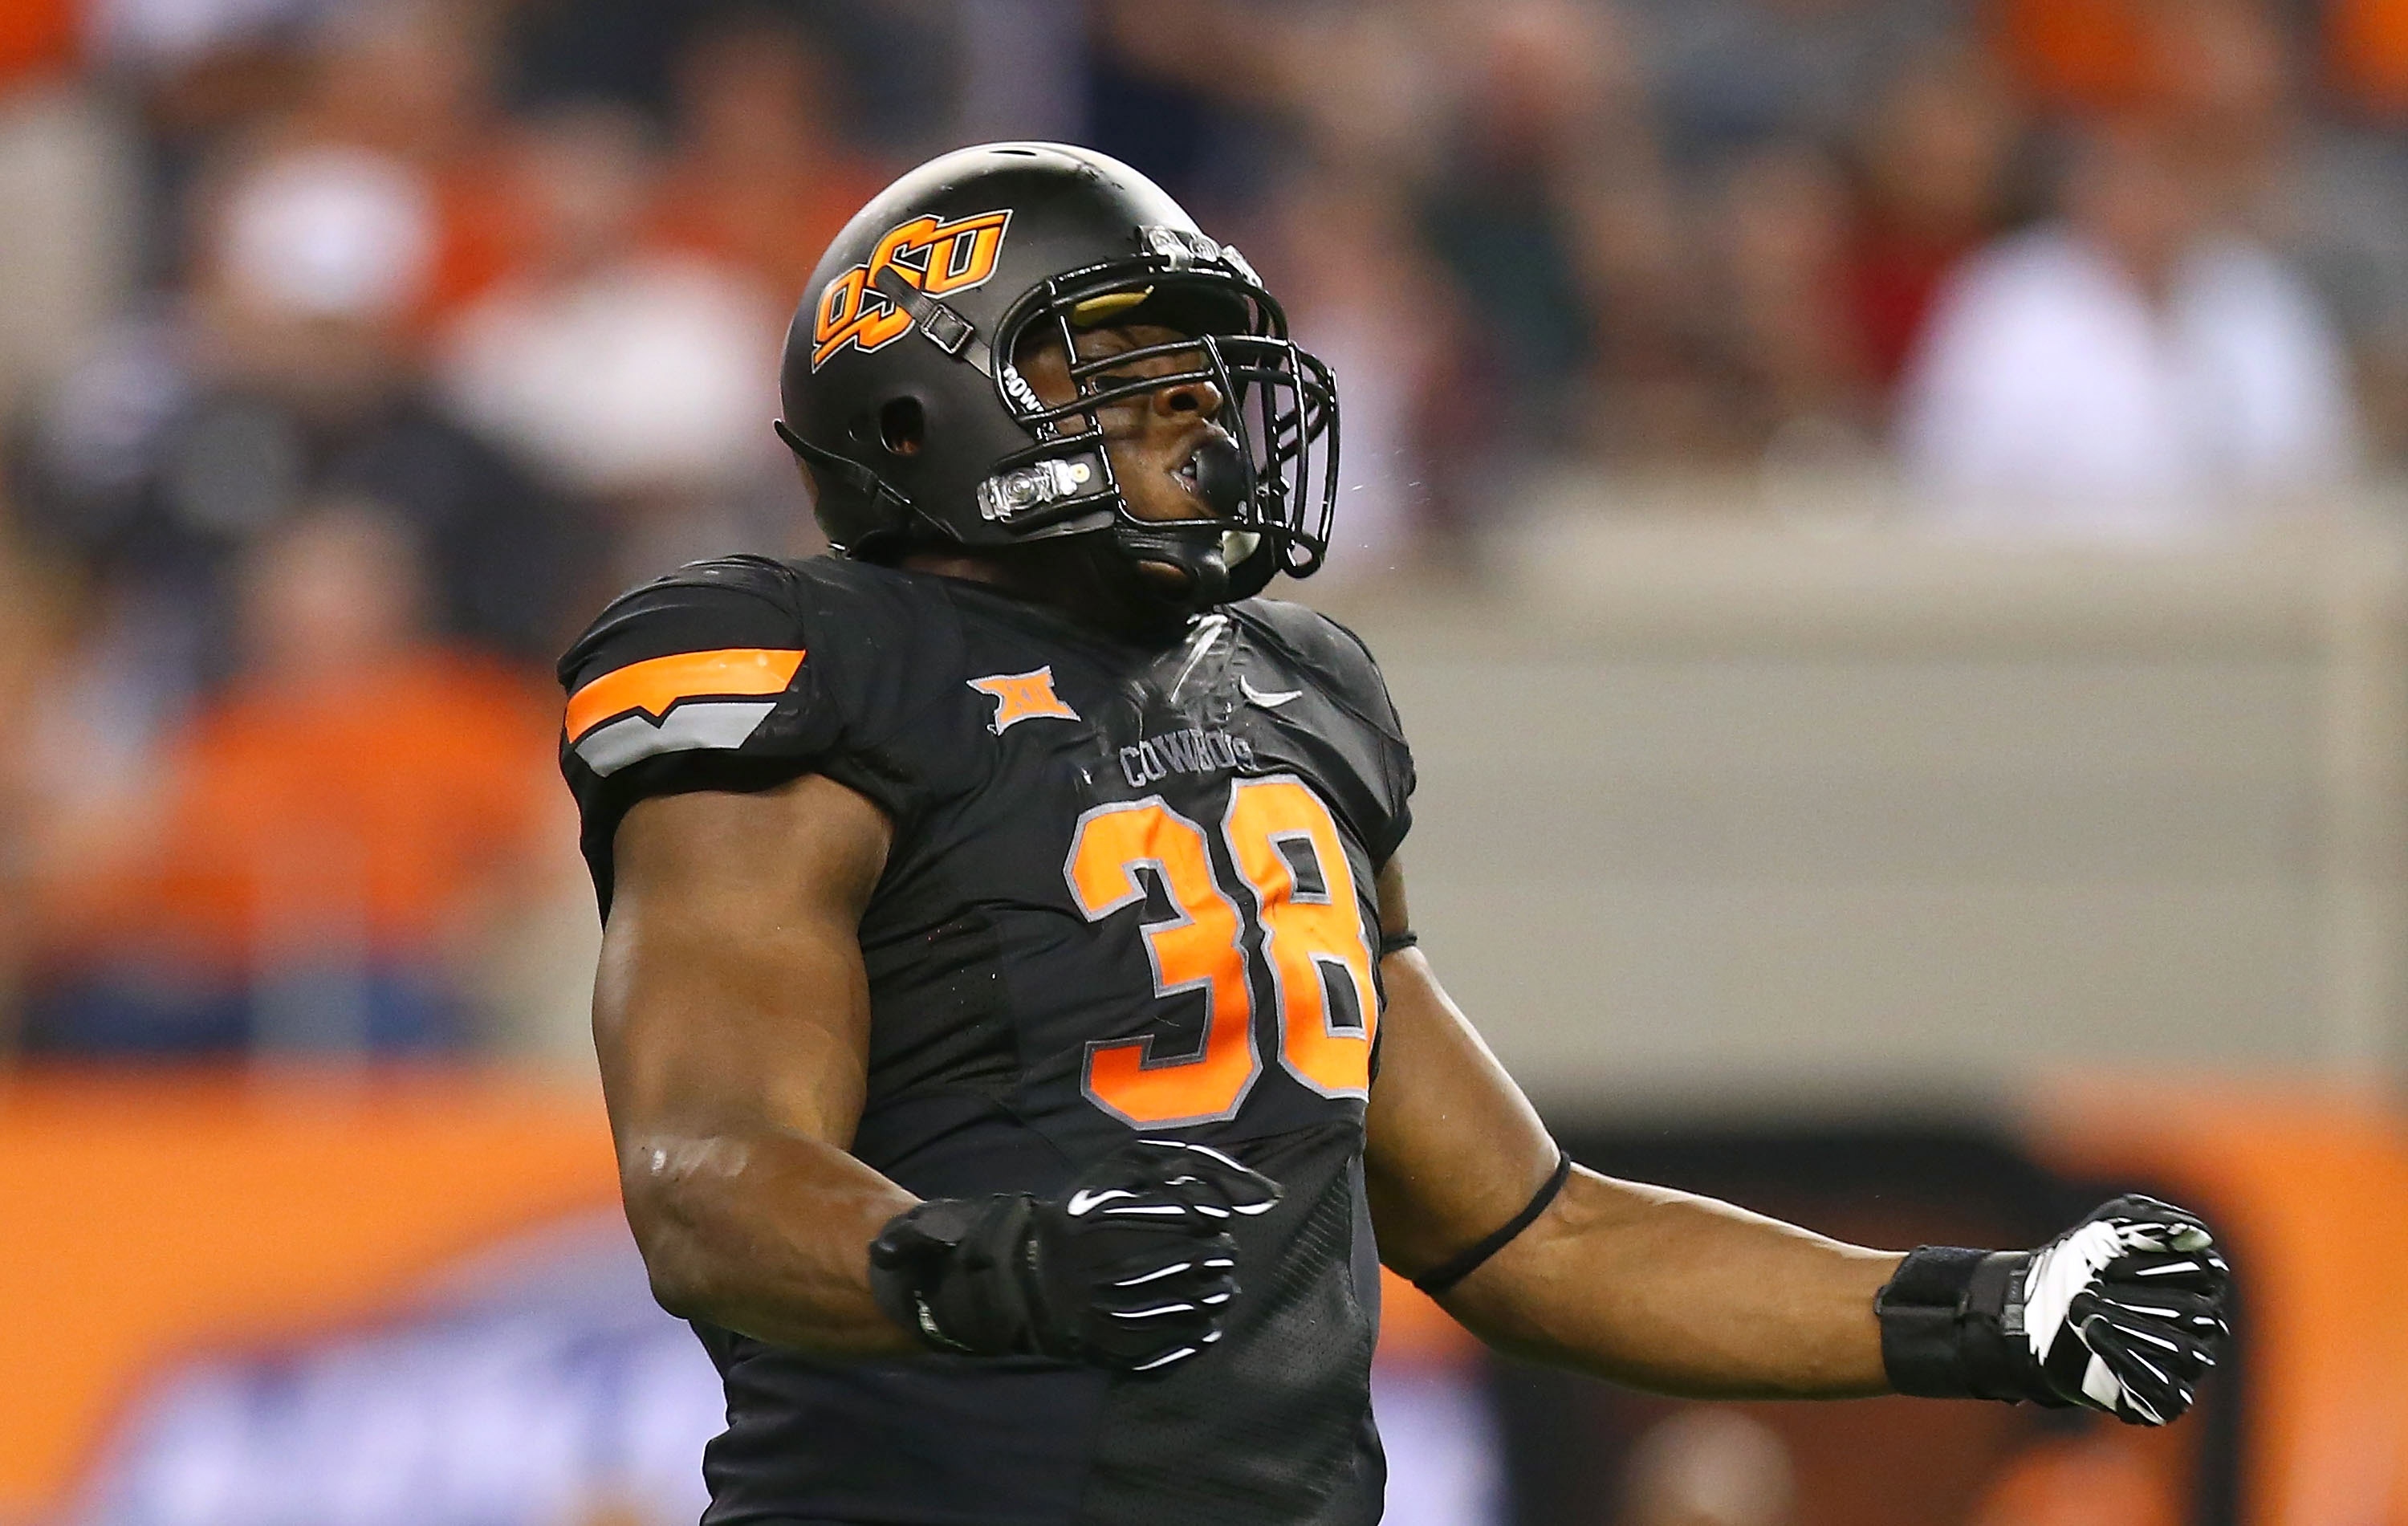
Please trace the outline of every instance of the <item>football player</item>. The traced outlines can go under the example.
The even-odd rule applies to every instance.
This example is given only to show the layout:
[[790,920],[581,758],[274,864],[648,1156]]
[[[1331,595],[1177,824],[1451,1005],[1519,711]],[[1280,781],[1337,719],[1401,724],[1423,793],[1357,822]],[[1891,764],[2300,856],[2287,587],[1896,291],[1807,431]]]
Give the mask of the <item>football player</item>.
[[728,1426],[705,1455],[712,1522],[1338,1523],[1377,1519],[1384,1473],[1368,1404],[1381,1263],[1410,1278],[1501,1347],[1674,1394],[1760,1397],[1912,1393],[2090,1406],[2153,1426],[2182,1415],[2224,1336],[2225,1265],[2195,1216],[2143,1198],[2118,1199],[2037,1251],[1858,1249],[1697,1196],[1604,1178],[1570,1164],[1415,948],[1402,865],[1413,763],[1375,662],[1351,632],[1304,607],[1257,597],[1275,574],[1310,575],[1326,548],[1339,431],[1337,391],[1244,261],[1140,174],[1094,151],[1031,142],[951,152],[905,176],[858,214],[820,264],[787,339],[780,432],[802,461],[833,555],[698,563],[620,598],[564,658],[566,768],[606,922],[595,1023],[629,1216],[663,1305],[691,1320],[726,1381]]

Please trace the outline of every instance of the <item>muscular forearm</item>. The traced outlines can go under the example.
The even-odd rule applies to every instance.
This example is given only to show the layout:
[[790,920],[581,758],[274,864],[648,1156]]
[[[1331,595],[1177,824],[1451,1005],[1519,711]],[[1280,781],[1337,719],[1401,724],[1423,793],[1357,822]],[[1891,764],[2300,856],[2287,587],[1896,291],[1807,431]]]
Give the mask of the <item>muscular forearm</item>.
[[[1562,1157],[1539,1116],[1437,982],[1419,950],[1404,945],[1383,958],[1383,1061],[1367,1116],[1365,1184],[1384,1264],[1433,1287],[1457,1319],[1501,1348],[1642,1387],[1694,1397],[1842,1397],[1889,1392],[2088,1404],[2137,1423],[2160,1424],[2186,1411],[2229,1332],[2222,1311],[2229,1271],[2198,1216],[2143,1197],[2115,1199],[2040,1251],[2024,1255],[1925,1246],[1911,1257],[1854,1247],[1710,1200],[1576,1171],[1556,1176]],[[1394,939],[1409,929],[1401,872],[1393,861],[1381,873],[1382,929]]]
[[831,781],[809,776],[757,794],[689,793],[645,799],[628,813],[616,837],[618,881],[595,986],[595,1033],[628,1216],[660,1301],[670,1310],[779,1344],[843,1355],[914,1349],[913,1340],[881,1313],[868,1289],[868,1247],[887,1222],[917,1200],[847,1153],[865,1098],[868,1001],[856,929],[882,866],[889,828],[875,805]]
[[1451,1314],[1503,1349],[1663,1392],[1697,1397],[1842,1397],[1887,1392],[1873,1301],[1900,1257],[1853,1247],[1719,1202],[1668,1189],[1627,1184],[1576,1170],[1548,1211],[1443,1299]]
[[629,1141],[620,1161],[626,1203],[659,1302],[680,1317],[703,1319],[773,1343],[832,1354],[861,1355],[918,1350],[919,1344],[882,1315],[868,1291],[868,1246],[885,1224],[917,1200],[840,1149],[799,1136],[758,1130],[746,1131],[660,1133]]

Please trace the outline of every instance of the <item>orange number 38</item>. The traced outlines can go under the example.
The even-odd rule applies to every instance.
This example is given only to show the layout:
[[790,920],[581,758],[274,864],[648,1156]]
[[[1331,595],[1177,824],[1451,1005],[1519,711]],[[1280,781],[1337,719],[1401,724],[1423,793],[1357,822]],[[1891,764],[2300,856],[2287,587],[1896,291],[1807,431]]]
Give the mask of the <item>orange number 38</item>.
[[[1089,1098],[1133,1126],[1165,1128],[1232,1117],[1260,1073],[1242,914],[1237,900],[1217,882],[1205,829],[1155,799],[1096,808],[1081,817],[1065,874],[1083,915],[1095,922],[1148,900],[1140,870],[1151,870],[1168,903],[1168,914],[1140,924],[1158,997],[1200,990],[1207,1003],[1203,1043],[1191,1056],[1157,1057],[1153,1037],[1090,1044],[1083,1080]],[[1229,858],[1254,904],[1275,995],[1282,1064],[1297,1081],[1326,1097],[1367,1097],[1376,1015],[1372,957],[1359,912],[1354,877],[1334,818],[1320,798],[1297,778],[1285,775],[1236,781],[1221,829]],[[1332,1002],[1332,989],[1352,990],[1352,1012]]]

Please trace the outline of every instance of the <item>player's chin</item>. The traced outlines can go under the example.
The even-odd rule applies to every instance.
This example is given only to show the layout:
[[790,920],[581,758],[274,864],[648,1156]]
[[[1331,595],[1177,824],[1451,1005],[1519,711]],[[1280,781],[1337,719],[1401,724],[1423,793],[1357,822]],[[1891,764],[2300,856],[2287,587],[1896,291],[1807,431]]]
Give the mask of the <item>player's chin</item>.
[[1194,596],[1197,582],[1188,571],[1170,563],[1157,560],[1140,560],[1133,565],[1140,582],[1153,594],[1167,600],[1183,602]]

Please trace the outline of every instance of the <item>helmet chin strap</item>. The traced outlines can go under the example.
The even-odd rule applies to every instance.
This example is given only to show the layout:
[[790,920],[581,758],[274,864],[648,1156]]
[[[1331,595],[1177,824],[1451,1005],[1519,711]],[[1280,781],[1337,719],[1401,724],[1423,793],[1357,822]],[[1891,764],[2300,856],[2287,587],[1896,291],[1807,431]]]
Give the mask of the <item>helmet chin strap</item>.
[[[1110,533],[1114,553],[1129,568],[1133,582],[1147,599],[1189,614],[1228,600],[1231,587],[1230,569],[1221,545],[1225,532],[1205,525],[1137,526],[1122,523]],[[1183,576],[1183,583],[1145,575],[1147,563],[1170,568]]]

